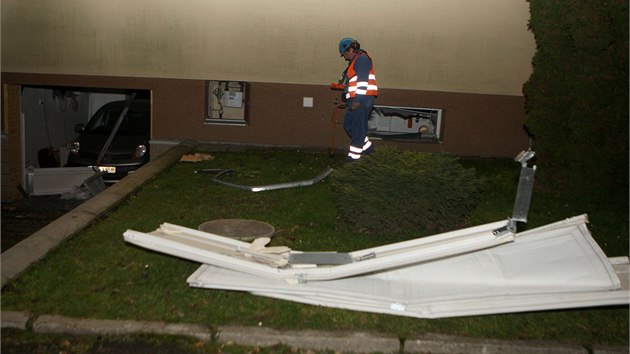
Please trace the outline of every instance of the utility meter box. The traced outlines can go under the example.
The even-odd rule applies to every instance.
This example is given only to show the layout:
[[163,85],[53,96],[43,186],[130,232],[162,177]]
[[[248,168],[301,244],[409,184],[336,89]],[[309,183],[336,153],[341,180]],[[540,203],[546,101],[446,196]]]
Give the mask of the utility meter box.
[[229,91],[224,94],[223,99],[223,105],[226,107],[237,108],[241,108],[243,105],[243,92],[233,92]]
[[248,83],[239,81],[206,81],[206,114],[204,122],[210,124],[247,125],[248,90]]

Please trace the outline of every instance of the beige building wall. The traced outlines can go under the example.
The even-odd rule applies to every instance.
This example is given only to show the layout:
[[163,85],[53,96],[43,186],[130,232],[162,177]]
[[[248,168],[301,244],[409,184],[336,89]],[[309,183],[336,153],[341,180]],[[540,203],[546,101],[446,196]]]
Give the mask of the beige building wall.
[[529,5],[526,0],[366,0],[359,2],[345,2],[329,0],[132,0],[1,0],[1,71],[9,72],[193,79],[239,80],[255,82],[325,85],[336,80],[346,64],[338,56],[337,43],[344,36],[356,37],[374,59],[380,88],[522,96],[521,87],[531,73],[531,59],[535,50],[534,38],[527,28]]

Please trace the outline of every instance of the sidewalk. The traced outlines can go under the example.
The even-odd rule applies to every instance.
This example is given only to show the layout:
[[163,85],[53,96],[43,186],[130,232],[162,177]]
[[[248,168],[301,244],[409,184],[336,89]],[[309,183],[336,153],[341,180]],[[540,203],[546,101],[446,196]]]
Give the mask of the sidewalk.
[[[404,340],[372,333],[327,331],[280,331],[263,327],[247,327],[227,326],[212,328],[194,324],[172,324],[145,321],[84,319],[50,315],[34,316],[25,312],[2,311],[1,316],[1,328],[11,328],[42,333],[60,333],[76,335],[123,335],[147,333],[195,337],[203,341],[216,341],[220,343],[236,343],[240,345],[266,347],[282,344],[301,349],[320,350],[333,350],[337,352],[430,353],[578,353],[614,354],[629,353],[628,348],[616,347],[604,347],[588,348],[556,342],[484,340],[442,335],[425,335]],[[175,164],[183,155],[191,152],[196,145],[189,143],[182,143],[172,148],[124,179],[83,203],[3,253],[1,261],[2,287],[18,276],[65,240],[75,235],[123,201],[159,172]]]

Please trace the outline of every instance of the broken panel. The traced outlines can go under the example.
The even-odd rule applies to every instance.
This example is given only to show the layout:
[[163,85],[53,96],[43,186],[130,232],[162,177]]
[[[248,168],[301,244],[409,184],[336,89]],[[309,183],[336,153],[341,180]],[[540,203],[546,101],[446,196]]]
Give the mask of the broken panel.
[[[128,230],[123,234],[125,241],[141,247],[190,260],[230,269],[262,277],[281,279],[290,282],[322,281],[358,275],[438,259],[496,246],[514,241],[514,234],[508,232],[498,236],[493,235],[493,231],[507,222],[499,221],[469,228],[351,252],[347,254],[353,261],[348,263],[341,261],[345,254],[328,258],[336,264],[322,264],[304,268],[302,264],[290,264],[290,254],[303,252],[290,250],[284,247],[256,247],[257,240],[251,243],[245,242],[168,223],[163,224],[153,232],[145,233],[132,230]],[[319,262],[325,263],[322,258]]]
[[361,275],[327,281],[292,284],[276,279],[265,279],[242,272],[203,264],[188,280],[189,286],[213,289],[247,291],[256,295],[322,306],[421,318],[434,318],[614,305],[627,305],[629,301],[628,276],[628,257],[607,258],[592,237],[586,225],[586,217],[583,215],[517,234],[514,242],[459,255]]
[[375,105],[368,122],[368,136],[383,139],[418,141],[429,142],[441,142],[442,109]]

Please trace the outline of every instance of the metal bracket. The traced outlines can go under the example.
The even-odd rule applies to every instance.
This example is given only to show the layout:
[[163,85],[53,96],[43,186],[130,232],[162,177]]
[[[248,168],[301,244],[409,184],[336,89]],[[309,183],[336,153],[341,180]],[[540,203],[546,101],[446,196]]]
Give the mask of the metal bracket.
[[504,226],[500,228],[493,230],[493,235],[497,237],[501,236],[508,233],[513,233],[516,231],[514,223],[509,219],[508,218],[508,223]]
[[528,166],[528,162],[535,157],[535,153],[531,149],[526,151],[523,151],[516,156],[514,160],[521,164],[521,170],[512,215],[508,220],[508,225],[493,231],[494,235],[498,236],[508,232],[513,232],[514,234],[517,230],[517,222],[527,222],[527,218],[533,191],[534,177],[536,169],[536,165]]
[[535,157],[535,152],[531,150],[528,150],[520,152],[514,159],[517,162],[521,163],[522,166],[526,166],[527,162],[533,158]]
[[289,254],[288,263],[292,265],[295,264],[305,264],[328,265],[338,265],[351,263],[354,261],[348,253],[326,252],[305,252],[303,253],[293,253]]

